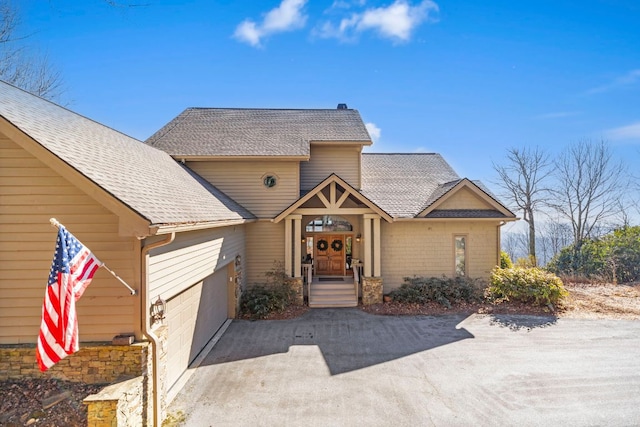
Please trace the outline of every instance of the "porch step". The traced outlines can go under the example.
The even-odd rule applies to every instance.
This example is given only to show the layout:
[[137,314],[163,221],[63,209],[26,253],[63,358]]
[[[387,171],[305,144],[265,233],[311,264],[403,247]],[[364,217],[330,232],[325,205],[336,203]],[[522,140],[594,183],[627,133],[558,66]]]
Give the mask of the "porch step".
[[319,283],[312,283],[309,298],[309,307],[318,308],[345,307],[356,307],[358,302],[353,283],[332,283],[323,282]]

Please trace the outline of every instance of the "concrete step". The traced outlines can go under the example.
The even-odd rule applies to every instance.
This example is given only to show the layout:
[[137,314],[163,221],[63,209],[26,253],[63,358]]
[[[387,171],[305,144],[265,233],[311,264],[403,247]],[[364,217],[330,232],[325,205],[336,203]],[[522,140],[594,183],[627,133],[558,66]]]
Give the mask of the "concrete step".
[[348,289],[346,288],[354,289],[355,287],[356,286],[352,283],[346,283],[348,284],[342,283],[312,283],[311,285],[311,289]]
[[358,304],[355,298],[351,300],[345,300],[323,301],[315,301],[311,300],[309,303],[309,307],[314,308],[333,308],[352,307],[356,307]]
[[355,291],[352,287],[351,289],[312,289],[311,291],[311,295],[355,295]]
[[342,307],[355,307],[358,303],[354,284],[341,282],[339,283],[333,283],[322,282],[318,283],[312,283],[309,298],[309,307],[317,308]]

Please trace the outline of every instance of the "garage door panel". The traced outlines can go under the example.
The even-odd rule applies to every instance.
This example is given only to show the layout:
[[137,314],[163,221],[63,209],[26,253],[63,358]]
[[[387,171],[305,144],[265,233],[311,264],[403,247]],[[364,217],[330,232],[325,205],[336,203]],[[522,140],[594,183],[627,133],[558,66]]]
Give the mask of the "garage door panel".
[[169,387],[175,383],[193,360],[200,352],[224,323],[228,317],[227,306],[228,308],[227,279],[226,268],[217,272],[168,301],[167,306],[168,313],[167,317],[169,330],[168,335],[167,376]]

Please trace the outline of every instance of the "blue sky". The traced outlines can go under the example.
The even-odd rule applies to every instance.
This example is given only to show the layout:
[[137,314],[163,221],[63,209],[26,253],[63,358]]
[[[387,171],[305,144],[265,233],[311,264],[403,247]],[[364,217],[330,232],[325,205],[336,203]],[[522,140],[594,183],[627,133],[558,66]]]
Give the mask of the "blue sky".
[[28,42],[47,52],[51,61],[60,69],[67,88],[62,100],[73,110],[142,140],[188,107],[335,108],[339,102],[359,110],[376,142],[370,151],[389,152],[440,152],[461,175],[490,183],[495,177],[491,162],[502,162],[504,148],[540,145],[555,154],[566,145],[587,139],[609,141],[617,157],[624,158],[635,172],[640,170],[640,3],[636,0],[533,1],[496,0],[489,2],[465,0],[418,1],[304,0],[224,1],[128,0],[143,7],[112,7],[102,0],[19,0],[24,26],[33,35]]

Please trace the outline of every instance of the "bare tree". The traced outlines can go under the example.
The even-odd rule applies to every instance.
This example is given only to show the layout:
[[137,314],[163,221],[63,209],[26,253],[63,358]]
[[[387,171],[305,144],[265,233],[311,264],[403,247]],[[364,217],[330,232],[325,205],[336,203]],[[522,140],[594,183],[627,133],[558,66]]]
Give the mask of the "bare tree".
[[538,245],[541,250],[540,260],[542,265],[546,264],[558,253],[565,247],[570,245],[572,241],[572,232],[571,227],[567,222],[563,223],[556,219],[550,218],[541,223],[538,235]]
[[507,165],[500,165],[492,164],[501,179],[495,183],[502,188],[502,195],[510,200],[523,214],[523,219],[528,225],[528,254],[536,263],[536,228],[534,215],[543,200],[543,196],[547,191],[542,182],[551,174],[549,156],[541,149],[537,147],[532,149],[528,148],[512,148],[507,151]]
[[501,240],[501,246],[504,250],[514,262],[521,258],[526,257],[528,250],[528,234],[526,230],[513,230],[502,233]]
[[63,82],[60,74],[51,64],[47,55],[40,54],[37,50],[31,48],[25,43],[29,36],[20,33],[20,18],[17,10],[10,0],[0,0],[0,79],[39,96],[50,99],[56,99],[61,95]]
[[612,218],[620,212],[619,200],[624,200],[624,194],[627,189],[627,185],[624,165],[614,160],[610,149],[604,141],[593,143],[588,140],[569,146],[554,162],[557,184],[552,191],[553,197],[549,204],[557,213],[571,224],[574,248],[579,249],[585,238],[594,237],[594,232],[603,227],[605,221]]

